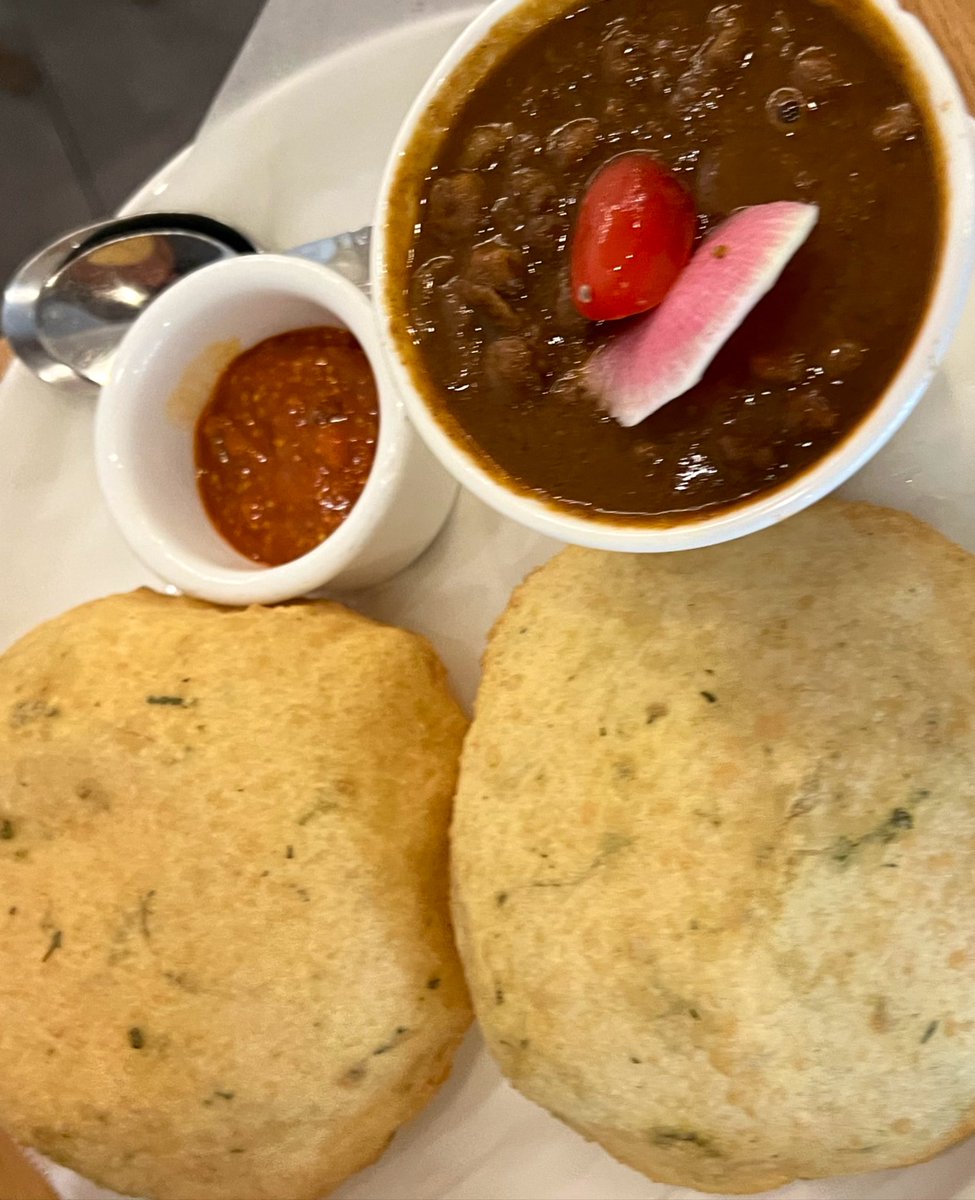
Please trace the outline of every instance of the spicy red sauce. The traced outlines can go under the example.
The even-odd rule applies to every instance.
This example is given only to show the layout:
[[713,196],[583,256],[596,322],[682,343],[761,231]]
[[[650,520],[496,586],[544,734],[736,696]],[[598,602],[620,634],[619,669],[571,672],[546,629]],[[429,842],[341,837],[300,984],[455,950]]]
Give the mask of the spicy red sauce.
[[195,427],[195,454],[199,492],[208,515],[219,533],[244,556],[268,566],[290,562],[316,547],[343,522],[360,496],[373,463],[378,432],[378,399],[375,379],[365,354],[351,333],[334,327],[311,327],[270,337],[237,357],[226,367]]

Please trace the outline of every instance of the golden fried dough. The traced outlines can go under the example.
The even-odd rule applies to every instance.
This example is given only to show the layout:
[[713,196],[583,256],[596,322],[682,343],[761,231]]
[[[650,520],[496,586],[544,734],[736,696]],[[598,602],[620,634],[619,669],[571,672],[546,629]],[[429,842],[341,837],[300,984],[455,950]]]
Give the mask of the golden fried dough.
[[231,611],[142,591],[89,604],[41,627],[0,658],[0,1121],[20,1140],[118,1191],[170,1200],[314,1200],[377,1156],[399,1126],[420,1109],[443,1079],[471,1015],[447,915],[446,836],[464,719],[448,691],[442,666],[422,639],[325,603]]
[[458,937],[476,1010],[493,1053],[517,1087],[620,1159],[657,1180],[721,1192],[757,1191],[793,1180],[896,1166],[928,1157],[973,1129],[975,1110],[975,559],[908,515],[866,506],[829,503],[747,540],[698,552],[641,557],[568,549],[524,583],[494,632],[462,766],[453,835],[453,886]]

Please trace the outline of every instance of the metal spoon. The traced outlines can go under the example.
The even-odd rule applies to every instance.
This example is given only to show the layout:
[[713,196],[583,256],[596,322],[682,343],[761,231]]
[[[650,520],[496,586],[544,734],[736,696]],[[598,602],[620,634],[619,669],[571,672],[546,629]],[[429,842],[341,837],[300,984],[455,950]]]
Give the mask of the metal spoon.
[[[224,223],[197,214],[150,214],[101,222],[66,235],[24,263],[5,288],[0,325],[14,352],[43,380],[77,394],[88,394],[106,381],[119,343],[130,326],[153,300],[176,281],[207,264],[239,255],[259,252],[256,243]],[[362,288],[368,288],[369,228],[306,244],[286,252],[331,266]]]

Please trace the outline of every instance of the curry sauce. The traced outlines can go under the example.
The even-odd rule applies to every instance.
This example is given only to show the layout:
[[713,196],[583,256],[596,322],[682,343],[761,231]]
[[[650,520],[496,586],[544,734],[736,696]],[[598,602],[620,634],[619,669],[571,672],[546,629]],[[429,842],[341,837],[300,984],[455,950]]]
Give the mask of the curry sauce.
[[[443,138],[419,137],[402,170],[404,179],[421,177],[412,241],[393,270],[394,305],[406,314],[399,333],[418,384],[444,424],[490,471],[521,490],[598,518],[655,521],[707,515],[792,480],[837,446],[873,409],[913,343],[932,291],[944,226],[939,150],[920,87],[863,11],[804,0],[749,0],[716,6],[712,0],[647,5],[644,0],[599,0],[566,12],[516,40],[473,89],[462,66],[455,113]],[[731,337],[698,386],[630,430],[607,417],[586,387],[583,369],[592,352],[626,323],[586,321],[575,309],[569,286],[569,256],[577,207],[594,172],[617,154],[648,150],[679,177],[696,200],[699,238],[740,207],[793,199],[820,206],[820,224],[774,288]]]

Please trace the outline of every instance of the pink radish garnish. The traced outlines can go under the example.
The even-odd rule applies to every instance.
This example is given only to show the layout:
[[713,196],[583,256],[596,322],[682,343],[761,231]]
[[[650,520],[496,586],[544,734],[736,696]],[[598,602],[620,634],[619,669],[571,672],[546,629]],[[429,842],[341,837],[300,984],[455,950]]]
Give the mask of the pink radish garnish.
[[586,370],[589,383],[604,409],[624,427],[634,426],[697,384],[723,345],[762,298],[773,288],[791,259],[811,234],[819,218],[818,206],[795,202],[777,202],[743,209],[721,224],[705,239],[658,309],[641,317],[592,356]]

